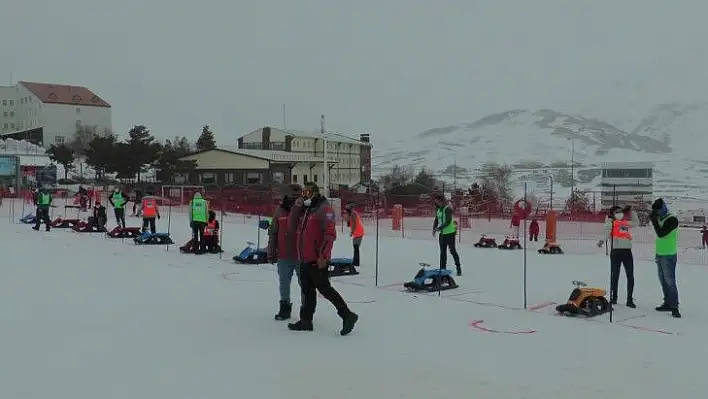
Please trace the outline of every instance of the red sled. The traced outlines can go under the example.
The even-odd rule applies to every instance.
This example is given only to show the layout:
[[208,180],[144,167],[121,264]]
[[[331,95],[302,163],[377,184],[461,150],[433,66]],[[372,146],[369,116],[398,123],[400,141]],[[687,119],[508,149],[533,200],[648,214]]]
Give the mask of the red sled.
[[55,220],[50,223],[50,226],[54,228],[72,228],[76,225],[80,223],[82,221],[79,219],[70,219],[56,218]]
[[102,226],[96,226],[89,223],[85,221],[80,221],[79,223],[75,224],[72,228],[73,231],[80,233],[92,233],[96,232],[105,233],[107,230]]
[[111,238],[133,238],[137,237],[141,235],[141,228],[137,227],[128,227],[124,228],[117,226],[107,233],[107,236]]

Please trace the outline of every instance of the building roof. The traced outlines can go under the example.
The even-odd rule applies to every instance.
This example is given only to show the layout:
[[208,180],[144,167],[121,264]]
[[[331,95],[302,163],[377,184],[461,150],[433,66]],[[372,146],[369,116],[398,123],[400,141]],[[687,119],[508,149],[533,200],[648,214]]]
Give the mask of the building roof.
[[26,82],[18,82],[44,103],[73,105],[82,106],[89,106],[109,108],[112,106],[86,87],[78,86],[51,84],[44,83]]
[[[272,131],[278,131],[287,135],[291,135],[296,137],[307,138],[325,139],[343,143],[362,145],[370,147],[373,145],[368,142],[363,142],[356,138],[342,134],[331,132],[322,133],[320,132],[315,132],[293,129],[285,129],[270,127]],[[259,129],[255,131],[262,130]]]
[[[228,146],[223,146],[216,149],[216,151],[221,151],[270,161],[271,162],[294,163],[314,163],[323,162],[323,157],[291,152],[274,150],[240,149],[236,147]],[[330,163],[337,163],[335,154],[328,156]],[[189,154],[182,158],[191,156],[213,150],[205,150]]]

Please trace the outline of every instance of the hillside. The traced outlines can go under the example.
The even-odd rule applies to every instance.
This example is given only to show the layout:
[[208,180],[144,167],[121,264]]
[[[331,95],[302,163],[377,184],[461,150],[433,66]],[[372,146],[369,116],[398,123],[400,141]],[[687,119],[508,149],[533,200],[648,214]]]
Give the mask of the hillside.
[[417,169],[425,166],[434,171],[444,180],[453,181],[453,164],[457,165],[455,176],[458,185],[466,185],[475,180],[475,170],[487,162],[505,163],[515,167],[516,186],[521,188],[523,180],[530,182],[530,187],[541,196],[547,195],[548,174],[555,177],[554,195],[559,199],[568,195],[571,182],[569,164],[574,153],[577,187],[591,191],[599,191],[600,166],[606,162],[654,162],[655,194],[688,201],[708,200],[708,136],[704,131],[708,118],[708,103],[674,103],[659,105],[634,117],[625,117],[614,123],[595,117],[570,114],[548,109],[515,109],[492,114],[471,122],[430,129],[416,135],[414,140],[408,139],[377,146],[373,162],[381,174],[395,164],[409,165]]

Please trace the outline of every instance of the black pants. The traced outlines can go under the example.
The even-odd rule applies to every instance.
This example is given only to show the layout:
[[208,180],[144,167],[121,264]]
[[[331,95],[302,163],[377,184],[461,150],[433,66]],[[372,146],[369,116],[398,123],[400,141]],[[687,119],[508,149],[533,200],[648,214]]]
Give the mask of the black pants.
[[612,249],[610,253],[611,269],[611,291],[610,296],[612,300],[617,300],[620,269],[623,264],[627,280],[627,299],[633,299],[634,282],[634,278],[633,255],[630,249]]
[[362,240],[362,236],[357,238],[352,239],[353,247],[353,252],[352,265],[355,266],[360,266],[360,248]]
[[88,224],[93,227],[98,228],[105,228],[106,221],[105,218],[101,217],[96,218],[92,216],[91,215],[88,219]]
[[150,217],[152,218],[143,218],[143,222],[142,231],[144,232],[148,230],[148,227],[151,233],[156,233],[156,221],[154,217]]
[[203,251],[205,243],[204,242],[204,235],[206,224],[205,222],[192,222],[191,224],[192,232],[192,236],[198,246],[198,249]]
[[456,250],[455,242],[456,238],[456,233],[449,234],[445,234],[439,233],[440,257],[440,269],[446,269],[447,265],[447,255],[448,247],[458,271],[462,270],[461,268],[459,256]]
[[348,315],[350,311],[346,303],[340,294],[331,286],[328,275],[329,273],[327,268],[319,269],[316,264],[306,263],[300,264],[300,283],[303,302],[300,311],[300,320],[312,322],[315,311],[317,302],[317,291],[330,302],[334,305],[338,313],[342,317]]
[[117,225],[123,228],[127,227],[126,226],[125,217],[125,209],[123,208],[114,208],[114,214],[116,219]]
[[49,208],[37,208],[36,213],[36,218],[35,227],[34,225],[35,230],[38,230],[41,223],[44,222],[47,231],[51,228],[50,227]]
[[205,234],[204,239],[204,250],[207,252],[214,253],[218,253],[220,250],[219,244],[218,242],[219,240],[217,235],[212,235],[206,236]]
[[537,242],[538,240],[538,233],[530,233],[529,237],[529,241],[533,241]]

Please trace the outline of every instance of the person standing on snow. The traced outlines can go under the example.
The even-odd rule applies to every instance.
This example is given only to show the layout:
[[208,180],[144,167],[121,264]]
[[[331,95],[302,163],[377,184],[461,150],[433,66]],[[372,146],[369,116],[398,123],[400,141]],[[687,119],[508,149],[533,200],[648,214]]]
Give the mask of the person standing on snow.
[[533,218],[530,224],[529,229],[529,240],[531,241],[538,242],[538,238],[540,231],[540,227],[538,222],[536,218]]
[[701,235],[702,249],[706,249],[706,245],[708,244],[708,227],[704,225],[701,230]]
[[659,198],[652,205],[652,211],[650,214],[650,220],[657,236],[655,244],[656,261],[658,270],[658,274],[663,293],[664,299],[663,304],[655,309],[658,312],[671,311],[673,317],[680,319],[678,290],[676,280],[676,273],[679,224],[678,219],[670,213],[668,208],[663,199]]
[[[299,282],[300,268],[298,263],[297,242],[296,236],[297,228],[296,224],[291,231],[288,224],[289,216],[296,200],[302,196],[302,188],[297,184],[291,184],[286,189],[280,205],[275,212],[268,229],[268,240],[267,251],[269,263],[277,263],[277,269],[279,280],[280,307],[278,312],[275,316],[275,320],[286,320],[290,318],[292,313],[291,290],[291,285],[293,274],[297,274]],[[303,299],[300,304],[305,304]]]
[[208,204],[199,192],[196,192],[193,197],[189,205],[189,220],[193,238],[196,247],[195,254],[202,254],[205,250],[204,234],[208,217]]
[[350,227],[350,235],[352,239],[353,250],[352,266],[360,266],[360,248],[364,234],[364,228],[359,214],[355,210],[355,204],[351,203],[347,205],[346,210],[348,215],[347,226]]
[[433,223],[433,237],[437,232],[439,235],[440,259],[440,269],[446,269],[447,263],[447,255],[448,247],[453,259],[457,270],[457,276],[462,276],[462,271],[459,256],[456,250],[455,244],[457,228],[457,224],[454,223],[452,209],[446,205],[443,195],[438,194],[434,198],[434,202],[436,209],[436,216]]
[[34,199],[34,203],[37,207],[36,214],[36,218],[35,225],[32,229],[38,231],[40,226],[41,222],[45,222],[46,232],[50,231],[50,226],[49,209],[52,204],[52,197],[50,193],[44,188],[39,188]]
[[141,199],[141,203],[140,206],[142,210],[143,221],[142,226],[142,232],[145,232],[149,230],[152,234],[156,234],[156,219],[160,219],[159,207],[157,203],[157,199],[153,196],[148,196]]
[[118,226],[122,228],[126,228],[125,215],[125,204],[129,201],[130,197],[126,194],[117,186],[109,199],[109,203],[114,207],[114,213]]
[[[624,266],[627,282],[627,293],[626,306],[633,308],[637,308],[633,301],[634,279],[634,273],[632,247],[632,228],[640,224],[637,213],[631,210],[631,206],[627,205],[623,209],[618,206],[613,206],[610,210],[604,226],[603,232],[598,241],[598,247],[602,247],[606,240],[611,239],[610,264],[611,262],[611,304],[617,304],[619,275],[622,264]],[[624,220],[627,214],[631,215],[631,220]]]
[[289,216],[288,226],[294,225],[299,226],[297,240],[300,265],[300,281],[303,299],[303,304],[300,310],[300,320],[295,323],[287,324],[289,329],[295,331],[313,331],[313,321],[317,300],[317,291],[335,306],[338,314],[342,320],[342,328],[339,334],[343,336],[350,334],[358,320],[358,315],[350,310],[347,304],[335,288],[331,286],[329,279],[329,263],[333,246],[337,236],[336,231],[335,214],[327,199],[320,194],[317,184],[309,181],[305,186],[302,197],[296,201]]

